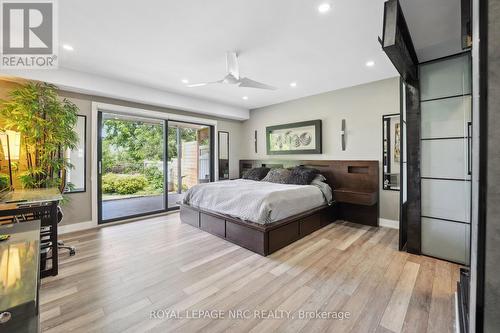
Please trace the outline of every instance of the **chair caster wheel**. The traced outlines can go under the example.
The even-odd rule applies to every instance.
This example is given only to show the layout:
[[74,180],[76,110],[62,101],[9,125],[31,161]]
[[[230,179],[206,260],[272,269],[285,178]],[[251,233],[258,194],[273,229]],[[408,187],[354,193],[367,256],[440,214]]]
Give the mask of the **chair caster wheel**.
[[71,249],[69,252],[69,253],[70,256],[74,256],[76,254],[76,250],[75,249]]

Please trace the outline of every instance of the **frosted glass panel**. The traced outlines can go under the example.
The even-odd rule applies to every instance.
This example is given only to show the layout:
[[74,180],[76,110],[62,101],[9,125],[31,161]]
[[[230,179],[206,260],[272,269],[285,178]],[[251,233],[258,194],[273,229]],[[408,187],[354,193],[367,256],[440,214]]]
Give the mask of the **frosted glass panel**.
[[422,215],[430,217],[441,218],[464,222],[470,222],[470,182],[466,181],[456,181],[427,179],[421,179],[421,203]]
[[469,225],[460,223],[438,220],[434,219],[422,218],[422,245],[422,253],[428,255],[456,262],[461,263],[467,263],[468,242],[467,237]]
[[445,140],[425,140],[421,142],[421,176],[424,177],[445,178],[462,179],[469,179],[467,172],[467,139],[449,139]]
[[466,225],[466,236],[465,241],[466,257],[465,264],[468,265],[470,264],[470,234],[471,230],[470,225]]
[[421,125],[422,123],[421,136],[423,139],[430,138],[457,137],[463,137],[467,136],[467,124],[471,119],[471,96],[465,96],[453,98],[422,102],[421,105]]
[[441,61],[428,63],[420,66],[420,78],[421,100],[431,99],[471,93],[470,75],[471,71],[470,56],[467,54],[464,55],[448,59]]

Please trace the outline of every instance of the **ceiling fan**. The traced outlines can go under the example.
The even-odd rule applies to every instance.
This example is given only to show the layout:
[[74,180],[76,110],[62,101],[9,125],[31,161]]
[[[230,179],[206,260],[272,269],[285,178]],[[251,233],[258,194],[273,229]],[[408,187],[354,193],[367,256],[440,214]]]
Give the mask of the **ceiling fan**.
[[239,70],[238,58],[236,52],[226,52],[226,65],[227,75],[222,79],[217,81],[200,83],[196,83],[187,85],[189,87],[196,87],[205,86],[211,84],[226,84],[235,85],[239,87],[247,87],[252,88],[272,90],[276,90],[278,88],[244,77],[240,77]]

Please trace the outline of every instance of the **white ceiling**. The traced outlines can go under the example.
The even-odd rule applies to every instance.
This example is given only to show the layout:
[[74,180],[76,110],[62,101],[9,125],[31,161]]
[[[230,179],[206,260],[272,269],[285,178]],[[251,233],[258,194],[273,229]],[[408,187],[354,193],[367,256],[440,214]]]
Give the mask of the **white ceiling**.
[[[382,30],[383,0],[366,0],[332,1],[332,10],[326,14],[318,14],[317,7],[323,1],[285,0],[194,0],[172,1],[75,0],[59,2],[59,45],[66,43],[75,47],[73,52],[60,50],[60,67],[84,72],[153,88],[211,100],[248,109],[395,76],[397,73],[381,49],[377,39]],[[226,50],[238,50],[241,75],[278,87],[275,92],[226,85],[188,88],[180,80],[186,78],[193,82],[218,80],[225,75],[225,54]],[[375,60],[375,66],[371,68],[364,66],[367,60]],[[297,81],[296,89],[289,86],[291,81]],[[243,100],[241,96],[249,96],[248,100]]]
[[401,6],[420,62],[434,59],[454,54],[461,52],[461,23],[460,0],[400,0]]
[[[59,2],[59,70],[23,71],[3,71],[8,74],[55,83],[65,89],[209,114],[234,119],[247,119],[249,109],[396,76],[397,72],[381,49],[377,39],[382,30],[384,0],[175,0],[126,1],[122,0],[73,0]],[[459,52],[460,48],[460,0],[402,0],[402,5],[420,61]],[[224,85],[187,88],[180,79],[189,79],[192,83],[222,79],[225,74],[225,52],[229,50],[238,50],[241,75],[278,87],[277,91],[270,91]],[[324,15],[317,11],[318,4],[330,1],[333,9]],[[75,51],[62,50],[62,44],[70,44]],[[365,63],[370,60],[375,62],[375,67],[366,67]],[[289,87],[290,82],[297,82],[297,88]]]

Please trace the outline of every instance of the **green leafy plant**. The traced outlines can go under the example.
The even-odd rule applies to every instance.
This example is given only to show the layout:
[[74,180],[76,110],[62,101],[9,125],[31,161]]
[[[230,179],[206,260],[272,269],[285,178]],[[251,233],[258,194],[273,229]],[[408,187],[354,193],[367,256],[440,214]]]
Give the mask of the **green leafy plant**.
[[130,194],[134,194],[140,191],[145,189],[148,184],[148,181],[145,176],[137,174],[132,175],[122,174],[117,174],[109,173],[102,176],[102,191],[105,193],[117,193],[123,195]]
[[0,190],[3,190],[9,187],[10,185],[10,177],[7,175],[2,173],[1,175],[0,173]]
[[150,188],[158,190],[163,189],[164,185],[164,176],[163,171],[159,169],[156,167],[146,167],[144,170],[144,174],[148,181]]
[[6,129],[11,129],[21,133],[21,144],[26,160],[26,168],[20,168],[19,178],[24,188],[35,188],[58,187],[62,193],[66,182],[66,172],[71,165],[64,156],[64,152],[68,149],[74,149],[79,140],[74,128],[77,118],[78,107],[67,99],[59,100],[56,86],[47,83],[31,82],[18,89],[13,90],[9,96],[9,101],[1,101],[0,114],[4,119]]

